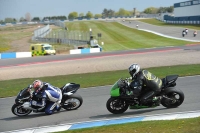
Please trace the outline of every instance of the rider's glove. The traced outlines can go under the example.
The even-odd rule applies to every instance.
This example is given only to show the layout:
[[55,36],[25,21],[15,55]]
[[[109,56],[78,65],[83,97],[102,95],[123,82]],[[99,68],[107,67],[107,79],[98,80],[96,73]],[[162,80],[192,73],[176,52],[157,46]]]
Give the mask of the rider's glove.
[[27,88],[32,89],[34,87],[32,85],[28,85]]

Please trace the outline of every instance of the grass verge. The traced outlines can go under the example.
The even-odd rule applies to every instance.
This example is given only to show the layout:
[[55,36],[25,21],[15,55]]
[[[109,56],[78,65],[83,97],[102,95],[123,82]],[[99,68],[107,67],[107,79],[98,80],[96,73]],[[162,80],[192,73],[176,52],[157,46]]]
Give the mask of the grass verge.
[[[103,43],[104,41],[104,45],[102,45],[103,49],[103,51],[109,51],[126,50],[142,48],[162,47],[163,46],[176,46],[194,43],[191,42],[166,38],[154,34],[139,30],[126,27],[116,22],[91,21],[80,21],[74,22],[76,21],[72,22],[67,22],[66,24],[69,30],[78,31],[88,31],[91,27],[93,36],[97,39],[97,34],[100,33],[102,34],[102,37],[98,39],[100,45],[102,41]],[[37,28],[37,25],[34,25],[30,26],[8,27],[0,28],[0,42],[4,42],[0,45],[0,52],[3,52],[8,50],[11,48],[10,43],[15,40],[19,40],[26,37],[30,37],[31,38],[33,31],[33,30]],[[51,37],[53,37],[55,32],[57,34],[60,29],[61,31],[61,28],[54,26],[52,26],[53,30],[49,35],[46,36]],[[70,47],[66,46],[64,51],[69,51]],[[58,45],[58,49],[63,49],[63,46]],[[34,43],[31,41],[29,41],[29,43]]]
[[10,49],[11,47],[11,42],[13,41],[22,39],[26,37],[30,37],[31,39],[32,33],[34,31],[30,31],[30,29],[31,29],[35,26],[31,25],[26,25],[28,26],[19,26],[5,27],[1,27],[0,30],[0,53],[3,52],[4,52]]
[[169,120],[163,121],[165,120],[159,121],[147,121],[131,123],[123,124],[113,125],[98,127],[81,129],[71,130],[60,132],[61,133],[199,133],[200,131],[200,117],[196,117],[198,118],[181,119],[175,120]]
[[89,31],[90,27],[92,30],[92,35],[96,37],[96,39],[98,39],[97,34],[101,32],[102,36],[99,40],[99,44],[101,44],[101,42],[104,42],[104,45],[102,45],[103,49],[103,51],[107,51],[126,50],[142,48],[160,47],[167,46],[178,46],[187,44],[191,44],[191,42],[167,38],[143,31],[127,27],[116,22],[112,22],[94,21],[80,21],[76,22],[70,22],[66,23],[67,27],[70,29],[81,31]]
[[163,26],[168,26],[179,27],[183,27],[183,29],[186,28],[197,30],[200,30],[200,25],[198,24],[195,25],[191,24],[192,25],[188,24],[171,24],[160,21],[156,19],[139,19],[139,21],[147,23],[154,25]]
[[[80,74],[66,75],[62,75],[49,77],[45,77],[37,78],[43,81],[51,83],[52,85],[60,87],[69,82],[73,82],[81,84],[81,88],[91,87],[96,86],[111,85],[122,76],[122,78],[129,77],[128,71],[126,70],[119,70],[117,71],[112,71],[102,72],[92,73]],[[195,64],[191,65],[185,65],[171,66],[161,67],[147,68],[147,70],[148,70],[157,76],[161,78],[162,78],[168,75],[177,74],[180,76],[199,75],[200,75],[200,64]],[[10,80],[0,81],[0,95],[1,99],[3,97],[16,96],[20,90],[32,83],[36,78],[26,78],[24,79],[18,79]]]

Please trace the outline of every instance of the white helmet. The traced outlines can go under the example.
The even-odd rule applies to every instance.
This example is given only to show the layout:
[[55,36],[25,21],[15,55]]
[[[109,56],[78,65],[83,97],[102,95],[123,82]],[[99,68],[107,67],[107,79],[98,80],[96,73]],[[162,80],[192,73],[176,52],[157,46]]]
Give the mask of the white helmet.
[[134,77],[140,70],[140,66],[137,64],[134,64],[130,65],[130,67],[128,69],[129,72],[132,77]]

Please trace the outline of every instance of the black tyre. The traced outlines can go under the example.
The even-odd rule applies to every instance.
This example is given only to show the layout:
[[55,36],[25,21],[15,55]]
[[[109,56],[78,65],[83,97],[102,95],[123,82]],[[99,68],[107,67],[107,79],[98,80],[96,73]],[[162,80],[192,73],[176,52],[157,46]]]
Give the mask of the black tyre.
[[13,114],[19,116],[25,116],[31,113],[33,111],[31,110],[22,108],[22,106],[17,104],[14,104],[11,109]]
[[76,110],[77,109],[82,105],[83,101],[82,97],[78,94],[74,94],[72,95],[71,95],[67,97],[63,97],[63,104],[62,102],[63,106],[62,107],[67,110]]
[[161,103],[164,107],[171,108],[175,108],[179,106],[183,103],[184,99],[184,93],[180,90],[175,90],[171,91],[165,94],[166,97],[169,97],[167,98],[162,98]]
[[119,114],[123,113],[127,110],[129,105],[125,102],[127,101],[121,100],[123,99],[113,98],[112,97],[108,99],[106,106],[108,110],[109,111],[114,114]]

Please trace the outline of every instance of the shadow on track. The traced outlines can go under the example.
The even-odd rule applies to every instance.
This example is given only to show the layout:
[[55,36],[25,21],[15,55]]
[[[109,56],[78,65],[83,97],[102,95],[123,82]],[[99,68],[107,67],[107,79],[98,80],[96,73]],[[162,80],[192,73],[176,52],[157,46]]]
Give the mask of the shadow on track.
[[138,116],[145,113],[155,111],[164,110],[168,110],[171,108],[167,109],[169,108],[157,108],[159,109],[153,108],[154,109],[150,108],[152,109],[131,109],[134,111],[129,112],[125,112],[121,114],[112,114],[112,113],[105,115],[100,115],[88,117],[92,119],[105,118],[116,118],[116,116],[120,117],[125,116]]
[[[39,112],[37,113],[32,113],[26,116],[19,116],[21,117],[17,116],[16,117],[13,113],[13,117],[4,118],[0,119],[0,120],[11,121],[15,120],[19,120],[22,119],[20,120],[27,119],[28,119],[40,117],[44,117],[44,120],[46,116],[47,117],[50,115],[47,115],[43,112]],[[56,112],[55,111],[52,115],[62,112],[66,111],[64,110],[62,111]]]

